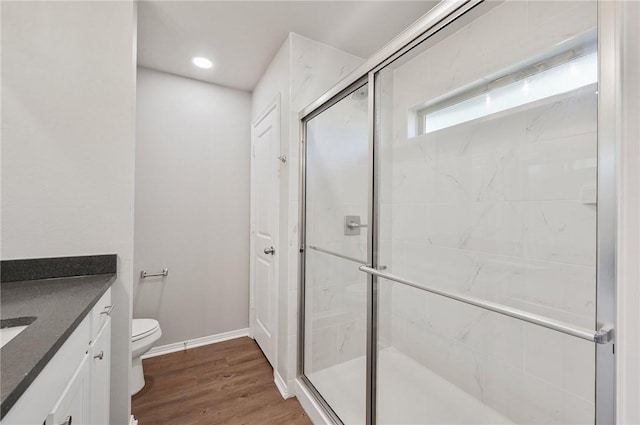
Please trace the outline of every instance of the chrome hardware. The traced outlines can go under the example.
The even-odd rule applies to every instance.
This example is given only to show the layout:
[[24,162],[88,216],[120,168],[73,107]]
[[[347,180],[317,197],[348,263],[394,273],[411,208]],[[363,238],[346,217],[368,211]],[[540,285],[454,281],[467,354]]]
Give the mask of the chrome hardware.
[[110,316],[115,306],[115,303],[112,303],[112,305],[106,306],[104,307],[105,311],[100,312],[101,316],[103,314]]
[[58,425],[72,425],[72,415],[68,416],[67,417],[64,421],[57,424]]
[[264,254],[271,255],[275,255],[275,249],[272,245],[271,247],[267,248],[264,249]]
[[594,338],[594,342],[598,343],[599,344],[605,344],[613,340],[613,327],[611,326],[604,326],[595,333]]
[[350,229],[352,229],[365,228],[369,225],[357,223],[356,221],[351,221],[346,224]]
[[467,304],[533,324],[575,337],[600,344],[605,344],[611,341],[613,337],[613,329],[609,326],[605,326],[595,332],[589,329],[576,327],[560,321],[506,306],[483,300],[478,298],[450,292],[431,287],[415,282],[390,274],[382,272],[368,266],[359,266],[360,271],[437,295]]
[[140,275],[142,279],[143,278],[153,277],[160,276],[166,277],[168,274],[168,269],[166,268],[159,273],[148,273],[147,271],[143,270],[142,270]]
[[279,159],[282,163],[286,163],[287,161],[287,156],[285,155],[281,155],[276,158]]
[[361,224],[361,220],[360,216],[350,215],[344,217],[344,235],[348,236],[353,235],[361,235],[360,229],[368,227],[368,224]]
[[94,359],[98,359],[102,360],[104,356],[104,352],[102,351],[97,355],[93,356]]

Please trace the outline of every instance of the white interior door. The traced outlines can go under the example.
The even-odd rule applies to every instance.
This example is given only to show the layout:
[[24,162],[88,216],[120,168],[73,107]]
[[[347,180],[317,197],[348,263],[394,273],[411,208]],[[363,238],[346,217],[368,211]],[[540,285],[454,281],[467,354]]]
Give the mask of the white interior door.
[[250,272],[251,290],[250,322],[251,334],[273,367],[275,365],[277,341],[278,265],[277,260],[280,253],[278,249],[279,188],[280,148],[280,114],[279,99],[276,99],[270,106],[252,125],[252,147],[251,170],[252,185],[251,194],[251,268]]

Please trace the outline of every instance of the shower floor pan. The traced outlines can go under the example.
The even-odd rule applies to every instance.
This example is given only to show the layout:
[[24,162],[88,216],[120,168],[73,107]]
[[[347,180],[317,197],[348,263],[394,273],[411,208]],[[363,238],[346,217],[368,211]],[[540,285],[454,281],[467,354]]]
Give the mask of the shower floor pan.
[[[379,352],[378,397],[385,402],[378,404],[378,423],[383,424],[513,424],[510,420],[393,347],[386,347]],[[361,357],[308,375],[310,380],[345,423],[351,425],[364,423],[365,399],[365,358]]]

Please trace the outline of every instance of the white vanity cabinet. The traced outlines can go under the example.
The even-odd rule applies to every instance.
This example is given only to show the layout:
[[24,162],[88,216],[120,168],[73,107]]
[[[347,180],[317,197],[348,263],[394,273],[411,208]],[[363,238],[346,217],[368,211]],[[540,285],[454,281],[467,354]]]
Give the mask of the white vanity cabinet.
[[85,354],[82,359],[81,363],[45,421],[45,425],[60,425],[83,424],[89,424],[90,410],[90,388],[91,374],[89,358],[89,354]]
[[111,329],[110,313],[113,308],[110,288],[96,304],[92,310],[82,321],[1,421],[1,425],[36,424],[55,425],[109,425],[110,397]]
[[108,317],[95,339],[91,344],[89,352],[89,357],[91,364],[91,388],[90,419],[89,423],[92,425],[109,425],[110,399],[110,395],[111,339],[111,322]]

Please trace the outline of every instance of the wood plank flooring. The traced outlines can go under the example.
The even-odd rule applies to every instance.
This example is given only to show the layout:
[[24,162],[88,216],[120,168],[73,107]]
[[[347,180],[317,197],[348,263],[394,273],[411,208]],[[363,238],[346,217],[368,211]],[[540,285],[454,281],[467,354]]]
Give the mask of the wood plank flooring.
[[145,388],[132,398],[132,412],[141,425],[173,425],[228,424],[259,425],[267,424],[290,425],[312,424],[296,398],[283,400],[273,381],[273,370],[256,343],[252,339],[246,337],[143,360],[146,383]]

